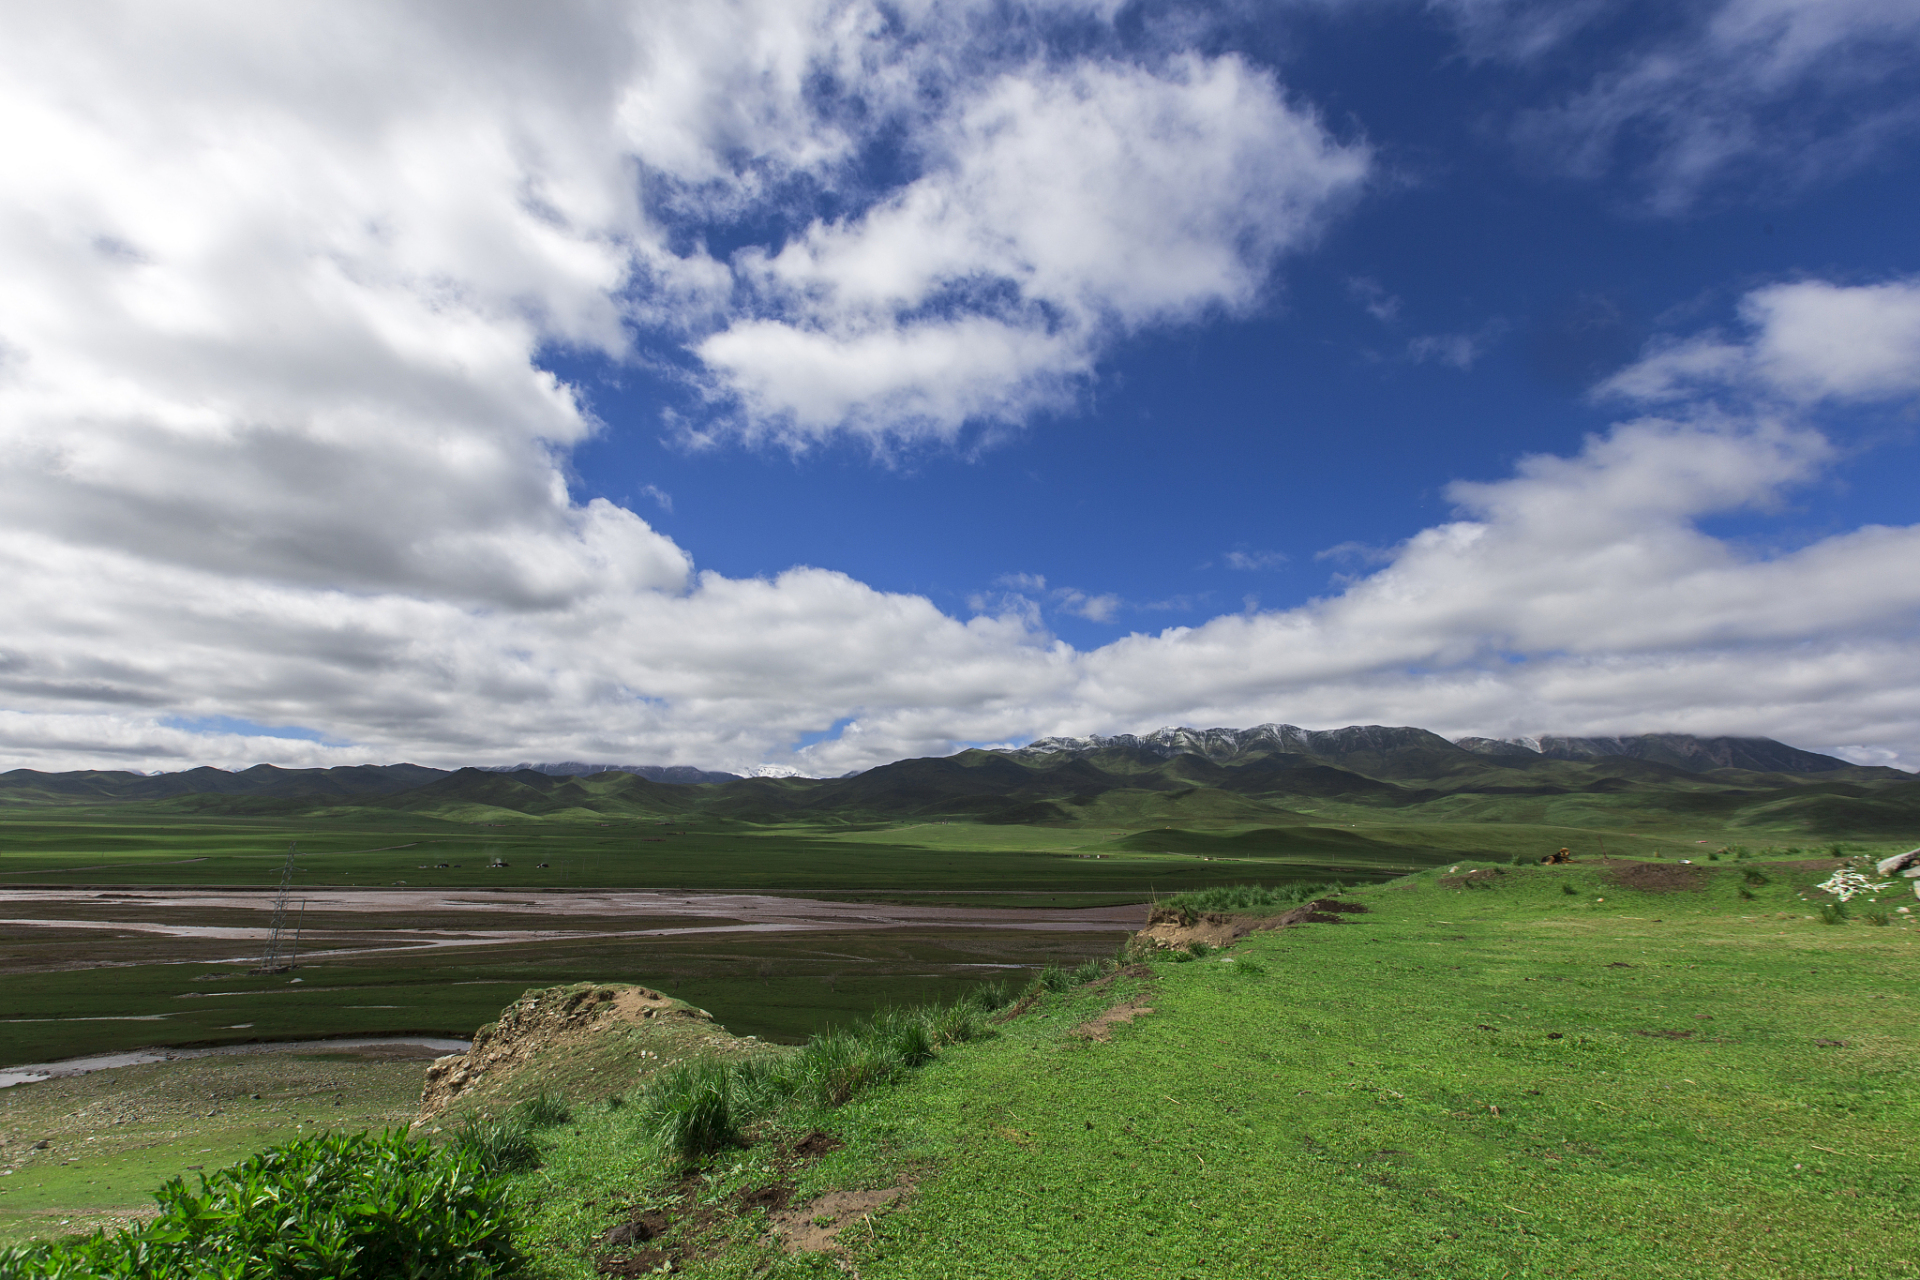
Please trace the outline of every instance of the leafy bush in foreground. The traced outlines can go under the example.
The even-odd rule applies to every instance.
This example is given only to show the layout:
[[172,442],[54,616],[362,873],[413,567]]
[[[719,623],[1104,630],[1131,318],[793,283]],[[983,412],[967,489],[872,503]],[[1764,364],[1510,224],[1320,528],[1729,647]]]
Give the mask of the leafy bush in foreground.
[[439,1150],[396,1129],[385,1133],[334,1133],[295,1140],[201,1179],[197,1193],[176,1176],[157,1192],[160,1216],[134,1229],[0,1251],[0,1280],[80,1280],[84,1278],[264,1280],[352,1280],[393,1277],[409,1280],[474,1280],[511,1274],[520,1261],[511,1240],[505,1188],[468,1152],[457,1147]]

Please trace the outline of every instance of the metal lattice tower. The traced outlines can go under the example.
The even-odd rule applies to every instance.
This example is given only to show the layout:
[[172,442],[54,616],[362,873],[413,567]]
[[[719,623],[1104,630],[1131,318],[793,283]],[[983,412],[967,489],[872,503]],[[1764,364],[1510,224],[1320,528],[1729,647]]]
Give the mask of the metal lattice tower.
[[290,844],[275,902],[267,949],[257,973],[273,973],[291,969],[291,960],[282,962],[281,950],[290,894],[297,844]]

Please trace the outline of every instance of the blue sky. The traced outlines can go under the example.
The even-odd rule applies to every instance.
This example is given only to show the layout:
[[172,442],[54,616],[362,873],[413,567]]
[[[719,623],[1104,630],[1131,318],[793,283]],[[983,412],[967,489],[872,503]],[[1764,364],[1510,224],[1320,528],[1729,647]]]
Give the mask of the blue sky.
[[17,189],[0,199],[0,429],[10,434],[0,541],[15,606],[0,624],[0,763],[45,767],[583,758],[830,773],[973,743],[1192,724],[1407,722],[1450,733],[1759,733],[1865,760],[1920,767],[1914,411],[1920,396],[1920,270],[1912,217],[1920,176],[1920,14],[1892,0],[1707,0],[1693,4],[1304,0],[1296,4],[658,3],[597,8],[310,5],[235,25],[188,4],[23,21],[0,102]]

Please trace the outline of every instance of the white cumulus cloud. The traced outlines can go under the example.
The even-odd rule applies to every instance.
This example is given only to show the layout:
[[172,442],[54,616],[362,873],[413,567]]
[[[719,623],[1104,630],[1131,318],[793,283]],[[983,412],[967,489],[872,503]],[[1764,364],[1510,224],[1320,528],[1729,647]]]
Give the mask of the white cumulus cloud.
[[[1071,394],[1117,336],[1257,305],[1275,269],[1367,178],[1368,152],[1337,140],[1269,74],[1232,55],[1170,54],[1137,63],[970,46],[964,10],[850,3],[585,6],[285,4],[254,10],[186,3],[18,7],[0,55],[0,545],[0,764],[40,767],[588,759],[743,767],[797,760],[821,774],[973,742],[1186,723],[1409,721],[1448,731],[1679,729],[1762,732],[1920,763],[1915,528],[1867,527],[1763,557],[1702,531],[1708,515],[1768,503],[1820,477],[1832,451],[1811,416],[1822,399],[1911,395],[1912,285],[1784,284],[1751,296],[1742,334],[1679,341],[1616,381],[1651,407],[1568,457],[1528,458],[1511,476],[1455,486],[1458,518],[1416,534],[1335,595],[1077,650],[1048,632],[1038,603],[1014,590],[961,617],[820,567],[740,580],[712,573],[629,509],[569,493],[567,451],[602,428],[539,359],[553,346],[629,356],[635,341],[680,343],[695,381],[735,410],[730,429],[801,445],[844,431],[876,443],[952,438],[970,420],[1010,421]],[[797,209],[788,233],[720,260],[692,233]],[[879,129],[901,130],[912,171],[866,192],[862,155]],[[1057,609],[1110,622],[1122,600],[1033,578],[1018,583]],[[829,218],[807,203],[828,189],[846,197]],[[837,74],[860,101],[821,95]]]

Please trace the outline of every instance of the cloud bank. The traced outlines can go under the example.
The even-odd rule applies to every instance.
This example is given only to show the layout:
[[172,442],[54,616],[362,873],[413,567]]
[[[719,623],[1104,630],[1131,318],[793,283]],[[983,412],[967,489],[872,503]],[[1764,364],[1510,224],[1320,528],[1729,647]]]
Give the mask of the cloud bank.
[[[967,8],[820,2],[525,10],[511,6],[102,6],[27,10],[0,56],[0,272],[0,766],[81,767],[608,759],[744,768],[770,761],[826,774],[967,743],[1186,724],[1413,722],[1447,732],[1755,731],[1920,765],[1917,530],[1866,527],[1775,556],[1753,555],[1701,530],[1707,516],[1775,502],[1831,465],[1819,414],[1839,400],[1913,396],[1920,318],[1913,281],[1778,283],[1748,295],[1739,332],[1676,338],[1609,382],[1633,414],[1572,457],[1529,457],[1510,476],[1455,485],[1458,518],[1415,535],[1326,599],[1074,650],[1014,592],[963,618],[820,567],[749,580],[714,575],[630,509],[570,496],[566,452],[602,428],[539,358],[555,346],[629,358],[670,349],[715,410],[691,434],[799,447],[848,434],[884,452],[1068,404],[1113,341],[1259,305],[1285,261],[1364,187],[1372,161],[1245,60],[1184,50],[1059,56],[982,32]],[[709,246],[779,214],[785,229],[723,255]],[[1123,602],[1055,587],[1083,617],[1115,617]],[[1061,5],[1033,18],[1102,25],[1101,7]]]

